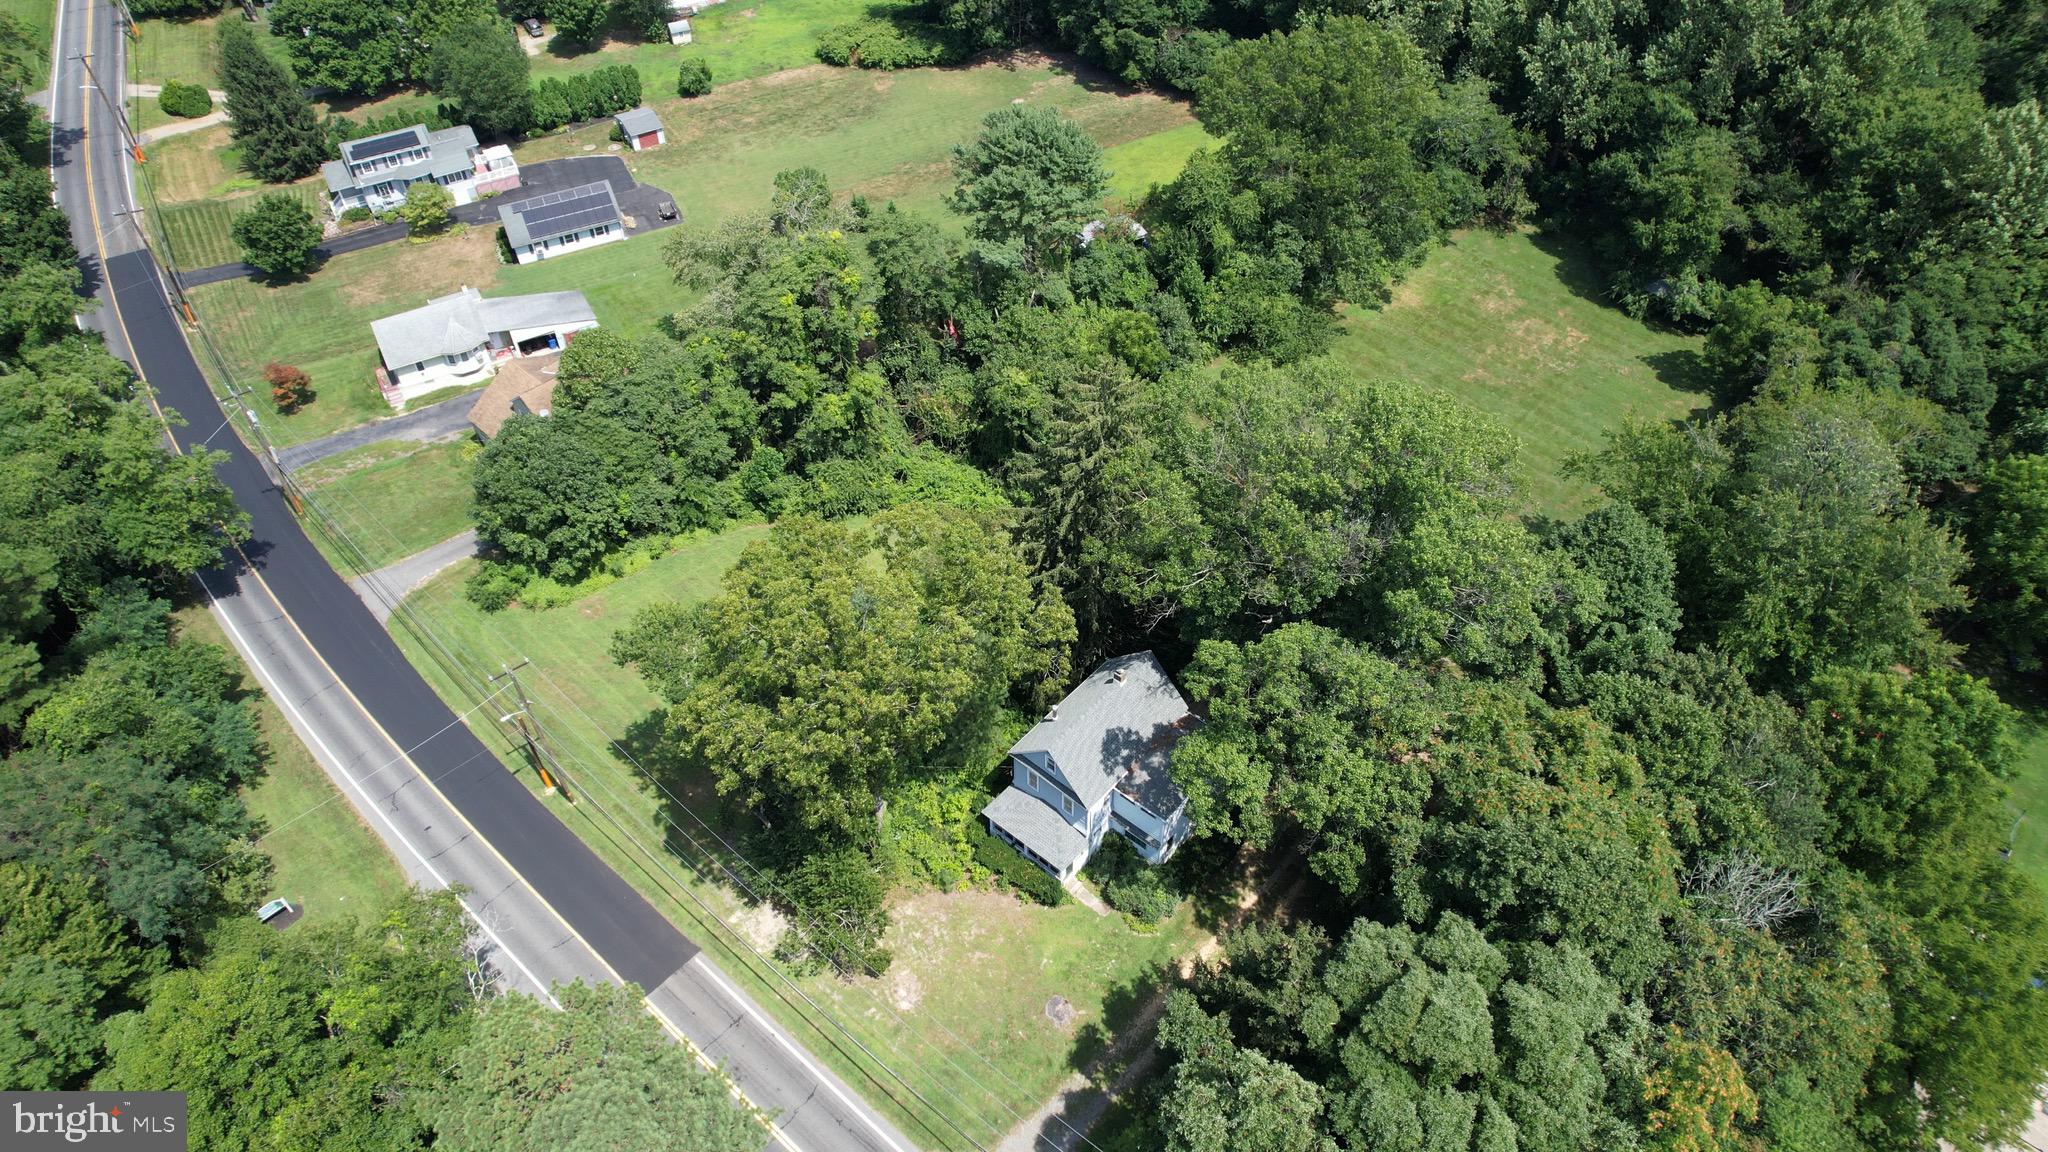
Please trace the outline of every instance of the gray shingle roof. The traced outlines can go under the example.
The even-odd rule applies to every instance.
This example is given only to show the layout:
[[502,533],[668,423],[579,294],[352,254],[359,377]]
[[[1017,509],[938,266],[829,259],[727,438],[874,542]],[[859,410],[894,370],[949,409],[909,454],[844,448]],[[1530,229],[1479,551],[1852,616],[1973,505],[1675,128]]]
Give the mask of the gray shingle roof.
[[594,313],[583,293],[573,291],[484,299],[476,289],[467,287],[458,292],[428,301],[423,307],[371,322],[372,329],[386,366],[393,368],[446,355],[465,353],[484,343],[491,333],[595,320]]
[[[430,177],[444,177],[473,169],[472,154],[478,143],[473,129],[465,124],[429,133],[423,123],[404,130],[424,138],[429,154],[426,159],[366,175],[361,178],[363,184],[372,185],[389,181],[412,181]],[[344,164],[338,177],[325,172],[330,191],[359,186]],[[372,141],[359,140],[342,144],[343,155],[352,159],[368,159],[373,157],[356,157],[353,148]],[[393,133],[373,139],[380,140],[403,134]]]
[[1043,719],[1012,746],[1009,753],[1030,759],[1049,758],[1054,772],[1083,803],[1091,808],[1120,784],[1126,795],[1158,815],[1170,816],[1183,802],[1167,771],[1172,745],[1195,723],[1188,704],[1152,652],[1148,651],[1112,658],[1096,668]]
[[619,223],[621,218],[616,198],[608,182],[598,181],[562,191],[550,193],[506,204],[499,208],[500,219],[505,229],[508,244],[515,249],[606,223]]
[[324,181],[330,193],[340,192],[355,187],[346,166],[340,159],[323,163],[321,170]]
[[658,115],[649,107],[642,105],[617,114],[614,119],[623,132],[629,136],[635,136],[660,130],[662,126]]
[[1007,788],[986,806],[981,813],[1060,872],[1065,872],[1089,853],[1087,837],[1039,799],[1013,786]]
[[594,312],[584,294],[579,291],[562,291],[483,299],[477,305],[486,332],[500,332],[590,321],[595,319]]

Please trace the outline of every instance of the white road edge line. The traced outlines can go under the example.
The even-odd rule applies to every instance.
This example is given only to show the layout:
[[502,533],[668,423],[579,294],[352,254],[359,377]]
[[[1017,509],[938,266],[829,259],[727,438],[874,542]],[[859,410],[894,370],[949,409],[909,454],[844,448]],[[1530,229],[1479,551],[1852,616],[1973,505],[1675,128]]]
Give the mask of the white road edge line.
[[[315,744],[332,769],[350,784],[362,799],[362,810],[373,814],[444,889],[452,887],[449,881],[383,811],[281,688],[275,678],[255,655],[255,650],[203,580],[201,586],[216,617],[228,632],[248,665],[256,674],[273,701],[290,713],[296,730]],[[458,895],[458,901],[478,927],[519,969],[529,982],[558,1010],[562,1008],[549,987],[532,972],[509,945]],[[407,765],[417,772],[409,757],[400,748],[399,755]]]
[[[764,1023],[768,1032],[784,1050],[796,1058],[815,1079],[856,1115],[889,1148],[899,1152],[906,1152],[879,1125],[864,1106],[848,1097],[838,1086],[834,1078],[816,1066],[803,1051],[782,1033],[773,1020],[754,1010],[746,999],[720,974],[715,966],[708,959],[701,969],[743,1013]],[[698,958],[692,957],[691,964]]]

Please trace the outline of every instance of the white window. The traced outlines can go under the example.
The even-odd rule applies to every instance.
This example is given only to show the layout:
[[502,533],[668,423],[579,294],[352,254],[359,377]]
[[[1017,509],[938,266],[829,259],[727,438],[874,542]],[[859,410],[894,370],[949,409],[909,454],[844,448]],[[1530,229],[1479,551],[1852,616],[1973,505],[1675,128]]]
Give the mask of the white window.
[[1034,791],[1042,789],[1042,782],[1038,772],[1033,768],[1028,771],[1028,780],[1030,789]]
[[1076,806],[1072,797],[1063,795],[1061,799],[1063,811],[1070,817],[1074,815],[1076,811]]

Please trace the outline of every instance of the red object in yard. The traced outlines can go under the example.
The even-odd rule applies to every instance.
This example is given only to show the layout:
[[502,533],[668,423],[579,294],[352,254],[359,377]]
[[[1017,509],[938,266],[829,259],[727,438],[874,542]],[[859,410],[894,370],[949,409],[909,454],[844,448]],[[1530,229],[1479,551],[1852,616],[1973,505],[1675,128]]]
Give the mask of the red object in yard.
[[658,131],[639,134],[636,140],[636,149],[644,149],[656,147],[660,142]]

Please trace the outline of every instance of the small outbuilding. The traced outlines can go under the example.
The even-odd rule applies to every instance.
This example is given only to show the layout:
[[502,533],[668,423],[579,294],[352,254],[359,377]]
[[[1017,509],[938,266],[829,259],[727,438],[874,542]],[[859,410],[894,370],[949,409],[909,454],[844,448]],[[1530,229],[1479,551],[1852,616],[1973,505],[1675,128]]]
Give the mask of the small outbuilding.
[[671,43],[677,45],[691,44],[693,38],[690,20],[683,18],[668,21],[667,27]]
[[650,107],[642,105],[617,114],[614,118],[626,141],[634,151],[656,147],[665,143],[665,133],[658,116]]

